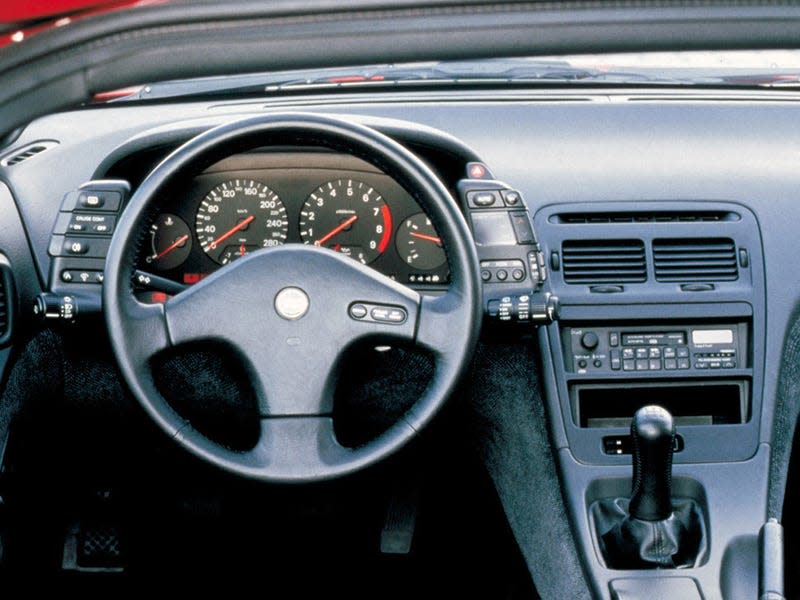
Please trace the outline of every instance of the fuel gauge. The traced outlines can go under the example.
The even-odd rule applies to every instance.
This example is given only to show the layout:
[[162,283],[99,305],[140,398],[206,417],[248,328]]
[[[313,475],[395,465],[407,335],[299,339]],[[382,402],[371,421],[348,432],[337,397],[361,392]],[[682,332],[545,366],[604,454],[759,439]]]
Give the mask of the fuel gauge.
[[181,265],[189,255],[192,243],[191,232],[185,221],[173,214],[162,213],[151,227],[151,253],[145,259],[146,263],[153,266],[156,270],[163,271],[173,269]]
[[417,213],[405,220],[397,231],[396,240],[396,247],[400,255],[406,263],[416,269],[427,271],[435,269],[445,263],[446,257],[441,240],[428,217],[423,213]]

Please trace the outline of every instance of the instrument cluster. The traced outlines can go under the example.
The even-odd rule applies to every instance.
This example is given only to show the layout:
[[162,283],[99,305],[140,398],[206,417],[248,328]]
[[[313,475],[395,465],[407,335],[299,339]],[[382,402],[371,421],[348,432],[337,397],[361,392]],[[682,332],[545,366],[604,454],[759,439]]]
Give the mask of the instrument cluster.
[[449,267],[441,241],[429,218],[417,203],[394,179],[355,157],[323,152],[255,152],[231,157],[211,167],[190,181],[176,185],[161,198],[145,241],[139,263],[139,269],[185,284],[196,283],[217,269],[249,253],[283,244],[298,243],[320,246],[342,253],[402,283],[414,286],[442,286],[449,282]]

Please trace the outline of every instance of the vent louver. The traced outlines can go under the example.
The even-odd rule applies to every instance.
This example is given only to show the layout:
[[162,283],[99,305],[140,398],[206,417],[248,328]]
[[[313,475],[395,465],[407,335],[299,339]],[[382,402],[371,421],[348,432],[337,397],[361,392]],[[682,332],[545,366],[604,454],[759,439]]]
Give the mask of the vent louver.
[[0,166],[7,167],[16,165],[28,159],[57,145],[57,142],[53,141],[43,141],[30,144],[20,149],[16,150],[12,153],[0,159]]
[[738,279],[738,269],[735,245],[732,239],[725,238],[714,239],[657,239],[653,241],[654,264],[656,280],[663,282],[695,282],[734,281]]
[[679,222],[683,223],[702,222],[736,221],[741,218],[738,214],[726,211],[638,211],[634,212],[571,212],[555,214],[550,217],[551,222],[570,225],[585,224],[620,223],[658,223]]
[[9,292],[7,284],[7,279],[3,270],[0,266],[0,341],[2,341],[8,336],[10,324],[9,305]]
[[562,245],[562,263],[565,282],[573,284],[618,283],[635,283],[647,281],[647,273],[644,244],[641,240],[631,239],[620,239],[618,240],[565,240]]

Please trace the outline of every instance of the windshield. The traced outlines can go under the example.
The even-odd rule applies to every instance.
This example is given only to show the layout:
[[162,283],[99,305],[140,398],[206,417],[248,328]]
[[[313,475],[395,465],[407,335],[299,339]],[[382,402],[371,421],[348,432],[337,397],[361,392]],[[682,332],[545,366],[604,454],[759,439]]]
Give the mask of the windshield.
[[555,56],[367,65],[307,70],[283,71],[149,83],[137,87],[98,94],[94,101],[149,100],[187,96],[229,95],[274,95],[287,92],[300,92],[410,87],[472,86],[515,87],[555,85],[585,86],[700,87],[739,88],[792,87],[800,85],[800,51],[792,50],[702,51]]

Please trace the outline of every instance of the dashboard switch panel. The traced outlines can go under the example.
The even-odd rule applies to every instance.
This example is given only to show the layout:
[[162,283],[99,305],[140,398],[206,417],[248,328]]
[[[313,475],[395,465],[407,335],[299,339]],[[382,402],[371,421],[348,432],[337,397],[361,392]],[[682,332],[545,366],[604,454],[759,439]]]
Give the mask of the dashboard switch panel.
[[105,260],[120,210],[130,193],[130,184],[123,180],[92,180],[65,194],[53,228],[49,246],[49,254],[54,258],[51,264],[49,289],[54,292],[72,293],[85,286],[98,286],[102,285]]
[[501,181],[469,176],[459,181],[457,186],[463,207],[470,222],[480,263],[480,276],[483,283],[483,293],[485,314],[492,322],[513,323],[546,323],[555,319],[555,302],[548,291],[543,288],[548,277],[545,256],[539,245],[532,221],[524,199],[519,191],[512,189]]

